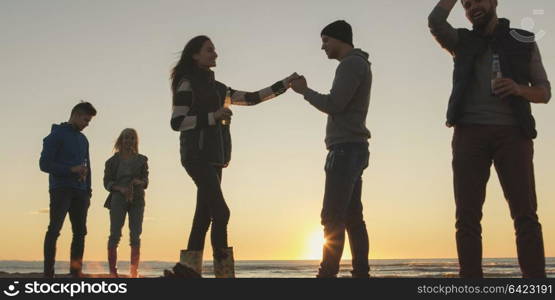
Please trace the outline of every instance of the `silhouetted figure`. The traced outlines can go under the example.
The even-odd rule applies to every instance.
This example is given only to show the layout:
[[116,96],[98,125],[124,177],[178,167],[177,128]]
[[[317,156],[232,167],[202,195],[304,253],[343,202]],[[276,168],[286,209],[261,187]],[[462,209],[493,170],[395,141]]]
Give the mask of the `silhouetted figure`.
[[317,278],[337,277],[345,239],[345,230],[347,230],[351,247],[353,272],[353,277],[365,278],[369,277],[369,269],[368,260],[369,244],[367,230],[363,217],[361,195],[363,170],[368,166],[369,154],[368,141],[370,133],[365,124],[370,98],[372,75],[367,53],[353,47],[351,26],[344,21],[336,21],[325,27],[321,32],[322,48],[326,53],[328,58],[340,61],[337,69],[330,94],[320,94],[308,88],[305,77],[292,81],[291,87],[313,106],[328,115],[325,143],[329,152],[325,164],[326,180],[321,222],[324,228],[326,242],[323,248],[323,256]]
[[172,271],[165,271],[166,276],[189,277],[200,277],[202,270],[202,258],[206,233],[211,223],[211,240],[214,258],[214,271],[216,277],[230,278],[235,276],[234,270],[233,249],[227,245],[227,226],[230,214],[221,189],[222,169],[228,165],[231,155],[231,139],[229,125],[232,113],[228,105],[254,105],[280,95],[288,89],[289,77],[257,92],[244,92],[235,90],[215,80],[214,73],[209,69],[216,66],[217,55],[213,44],[207,36],[197,36],[187,43],[178,62],[172,72],[173,111],[171,121],[172,129],[180,132],[181,163],[198,187],[195,213],[188,243],[187,249],[181,251],[180,261]]
[[518,258],[523,277],[530,278],[545,278],[545,258],[541,226],[538,219],[533,164],[533,140],[537,134],[530,103],[547,103],[551,97],[550,86],[533,33],[522,30],[510,28],[509,20],[497,18],[497,0],[461,0],[466,16],[473,26],[473,30],[455,29],[446,21],[457,0],[441,0],[429,16],[429,26],[432,33],[442,47],[454,56],[453,88],[447,110],[447,127],[454,127],[452,146],[453,158],[452,162],[456,213],[456,236],[461,278],[483,278],[482,264],[482,244],[481,227],[482,209],[486,193],[486,185],[490,175],[490,169],[493,162],[510,209],[515,228]]
[[87,138],[81,132],[97,113],[94,107],[89,102],[81,102],[72,109],[69,121],[58,125],[54,124],[50,134],[44,138],[42,151],[39,164],[42,171],[49,174],[49,190],[50,196],[49,223],[44,242],[44,277],[53,279],[56,251],[56,243],[66,216],[69,213],[73,233],[70,258],[70,273],[72,277],[83,277],[82,270],[85,236],[87,232],[86,225],[87,213],[92,192],[91,185],[91,175],[89,151],[89,144]]
[[130,263],[130,276],[134,278],[138,277],[138,269],[140,258],[140,250],[142,227],[145,203],[145,190],[148,186],[148,161],[147,157],[139,153],[138,147],[139,141],[138,135],[135,129],[127,128],[122,131],[117,140],[114,147],[115,154],[106,161],[104,173],[104,186],[110,193],[106,201],[104,206],[110,210],[110,234],[108,242],[108,257],[109,269],[111,277],[118,277],[117,266],[117,249],[122,233],[122,228],[125,222],[126,215],[129,215],[129,223],[131,254]]

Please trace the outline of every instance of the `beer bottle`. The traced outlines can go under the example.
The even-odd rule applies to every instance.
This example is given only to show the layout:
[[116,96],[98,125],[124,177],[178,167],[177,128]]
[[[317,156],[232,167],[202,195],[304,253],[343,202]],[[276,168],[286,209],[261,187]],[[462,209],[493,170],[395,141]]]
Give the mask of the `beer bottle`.
[[491,94],[492,96],[496,96],[494,91],[495,83],[496,80],[502,78],[502,74],[501,70],[499,54],[495,53],[493,55],[492,66],[491,85]]
[[[224,108],[225,108],[229,109],[231,105],[231,96],[229,90],[228,90],[226,94],[226,96],[224,100]],[[229,125],[230,122],[231,121],[222,119],[222,121],[221,119],[222,125]]]

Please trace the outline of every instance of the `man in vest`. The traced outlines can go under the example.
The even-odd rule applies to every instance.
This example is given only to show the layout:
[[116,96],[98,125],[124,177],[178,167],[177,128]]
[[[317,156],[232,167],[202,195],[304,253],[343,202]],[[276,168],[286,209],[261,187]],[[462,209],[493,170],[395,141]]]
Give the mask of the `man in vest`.
[[317,277],[322,278],[337,277],[345,240],[345,230],[348,234],[351,248],[353,269],[352,276],[356,278],[369,278],[368,256],[369,248],[368,234],[363,217],[361,197],[362,181],[361,177],[369,161],[368,141],[370,133],[365,124],[369,105],[372,80],[371,64],[368,60],[369,54],[353,46],[351,26],[342,19],[328,25],[321,31],[322,47],[329,59],[339,60],[330,94],[321,94],[309,88],[305,78],[301,77],[291,82],[292,89],[303,96],[312,106],[328,115],[325,142],[329,152],[325,163],[326,179],[321,222],[324,228],[326,242],[323,248],[323,257]]
[[441,46],[454,56],[453,88],[447,111],[447,127],[454,127],[452,146],[453,157],[452,161],[456,210],[456,236],[461,278],[482,278],[483,274],[481,263],[482,259],[481,226],[482,210],[492,161],[496,170],[514,222],[519,264],[524,278],[545,278],[545,258],[541,226],[538,219],[533,166],[533,140],[537,134],[529,103],[547,103],[551,97],[550,86],[533,33],[511,28],[508,20],[496,17],[497,0],[461,0],[466,16],[473,26],[472,30],[454,28],[446,21],[457,0],[440,0],[428,18],[431,32]]

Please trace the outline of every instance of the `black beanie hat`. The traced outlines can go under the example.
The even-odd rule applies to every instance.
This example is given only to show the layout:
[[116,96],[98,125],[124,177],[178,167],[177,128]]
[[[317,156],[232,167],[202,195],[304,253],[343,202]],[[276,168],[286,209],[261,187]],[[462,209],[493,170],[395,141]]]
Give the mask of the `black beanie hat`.
[[328,25],[321,31],[321,35],[325,35],[336,39],[344,42],[354,47],[352,41],[352,29],[350,25],[343,20],[338,20]]

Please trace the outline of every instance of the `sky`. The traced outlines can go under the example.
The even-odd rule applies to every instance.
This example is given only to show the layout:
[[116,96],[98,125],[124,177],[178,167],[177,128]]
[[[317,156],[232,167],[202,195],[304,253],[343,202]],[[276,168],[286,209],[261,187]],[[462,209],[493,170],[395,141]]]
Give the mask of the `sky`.
[[[0,260],[41,260],[44,235],[48,222],[48,176],[37,168],[43,140],[53,124],[68,121],[70,109],[82,98],[94,104],[99,113],[84,132],[90,143],[93,191],[88,217],[85,260],[105,260],[109,228],[109,212],[102,206],[107,194],[102,185],[104,163],[112,154],[113,145],[122,128],[133,127],[139,132],[141,153],[149,157],[150,185],[147,191],[142,240],[142,260],[176,261],[187,242],[195,205],[196,187],[179,162],[179,133],[170,130],[171,100],[169,73],[187,41],[198,34],[210,36],[218,54],[216,78],[234,89],[256,91],[295,72],[305,75],[310,87],[325,94],[330,89],[338,62],[327,58],[321,49],[320,31],[326,24],[341,18],[353,25],[354,45],[369,52],[374,77],[367,126],[372,131],[370,164],[363,176],[362,203],[370,236],[370,259],[409,258],[456,258],[451,158],[452,130],[444,127],[446,106],[451,87],[452,59],[433,39],[427,27],[427,17],[437,0],[313,1],[236,1],[54,0],[48,1],[10,0],[0,1],[0,102],[0,147],[1,233]],[[238,260],[319,259],[322,230],[319,218],[324,190],[325,130],[326,117],[292,91],[277,98],[254,107],[232,107],[234,115],[231,125],[233,144],[232,163],[224,171],[222,187],[232,214],[227,231]],[[553,104],[533,106],[539,135],[535,142],[535,168],[540,221],[543,227],[546,256],[555,256],[555,192],[552,182],[555,177],[555,124]],[[539,45],[548,75],[555,77],[555,22],[549,21],[555,13],[555,2],[550,0],[500,1],[498,15],[512,19],[512,26],[543,33]],[[484,257],[516,257],[513,225],[496,173],[492,171],[484,208],[483,231]],[[68,260],[71,232],[68,217],[58,241],[58,260]],[[449,20],[456,27],[470,27],[458,3]],[[129,235],[125,227],[120,245],[120,258],[129,256]],[[207,236],[205,258],[211,255]],[[344,258],[350,257],[346,246]]]

